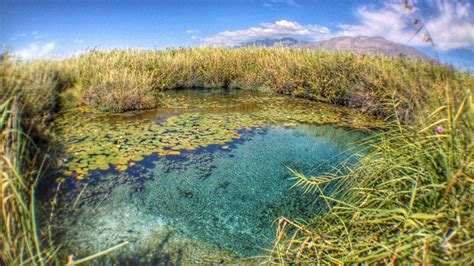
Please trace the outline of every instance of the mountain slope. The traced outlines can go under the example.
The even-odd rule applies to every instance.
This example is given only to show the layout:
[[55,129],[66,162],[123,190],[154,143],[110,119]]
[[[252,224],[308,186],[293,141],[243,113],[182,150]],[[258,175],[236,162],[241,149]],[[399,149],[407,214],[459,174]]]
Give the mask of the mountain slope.
[[392,42],[380,37],[375,37],[359,36],[357,37],[338,37],[323,41],[313,42],[300,41],[289,37],[278,39],[266,39],[258,40],[246,43],[240,46],[252,46],[252,45],[269,47],[280,46],[292,47],[306,49],[318,49],[330,51],[350,51],[358,54],[379,55],[394,57],[400,55],[421,60],[430,60],[431,58],[422,52],[415,48],[410,46]]
[[427,55],[415,48],[410,46],[392,42],[380,37],[372,37],[360,36],[358,37],[339,37],[323,41],[308,43],[300,42],[294,45],[294,47],[312,49],[319,49],[331,51],[349,51],[360,54],[381,55],[391,56],[392,57],[402,55],[420,60],[427,60],[431,59]]
[[283,37],[285,38],[277,39],[262,39],[250,42],[248,42],[240,46],[254,46],[252,45],[259,46],[273,47],[276,46],[294,46],[299,43],[303,43],[303,42],[290,37]]

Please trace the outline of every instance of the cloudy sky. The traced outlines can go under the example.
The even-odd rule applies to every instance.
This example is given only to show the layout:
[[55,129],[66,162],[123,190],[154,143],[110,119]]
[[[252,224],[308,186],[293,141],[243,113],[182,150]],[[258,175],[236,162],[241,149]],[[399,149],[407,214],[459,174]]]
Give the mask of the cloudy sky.
[[418,27],[408,23],[415,18],[421,19],[429,32],[435,44],[435,50],[441,61],[474,70],[474,0],[411,0],[414,8],[410,10],[404,9],[398,0],[339,0],[305,0],[209,0],[197,1],[191,0],[147,1],[131,0],[127,1],[111,0],[2,0],[0,4],[0,46],[4,49],[9,49],[22,58],[55,57],[64,57],[94,48],[105,50],[115,48],[137,48],[141,49],[209,45],[233,45],[265,38],[275,38],[290,37],[307,41],[317,41],[339,36],[380,36],[392,41],[417,47],[430,55],[434,55],[429,43],[423,41],[423,34],[414,35]]

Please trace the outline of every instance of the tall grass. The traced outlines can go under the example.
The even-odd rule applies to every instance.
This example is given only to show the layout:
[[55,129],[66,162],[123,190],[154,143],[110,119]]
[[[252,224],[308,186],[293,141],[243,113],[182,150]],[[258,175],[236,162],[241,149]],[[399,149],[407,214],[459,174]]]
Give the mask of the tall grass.
[[162,90],[178,88],[213,87],[230,87],[261,90],[292,95],[356,108],[368,114],[386,118],[393,114],[391,104],[395,98],[399,103],[398,110],[402,120],[409,122],[414,116],[409,107],[424,103],[426,107],[435,99],[442,97],[443,86],[447,83],[461,83],[472,82],[472,77],[449,67],[430,62],[421,62],[404,58],[391,58],[285,48],[246,47],[237,49],[204,47],[200,48],[173,49],[149,51],[129,50],[116,50],[105,52],[93,51],[71,59],[55,62],[62,71],[76,86],[67,91],[66,95],[70,102],[87,105],[108,111],[121,111],[152,108],[160,102],[153,98]]
[[[60,246],[55,243],[55,235],[50,226],[51,219],[40,229],[40,220],[37,216],[36,194],[38,185],[44,176],[48,167],[54,167],[54,155],[48,146],[52,143],[46,139],[51,137],[49,123],[60,108],[59,93],[68,83],[56,69],[57,65],[44,61],[36,61],[23,64],[10,60],[9,55],[5,54],[0,62],[0,205],[1,209],[0,220],[0,265],[60,265],[66,262],[66,255],[61,252]],[[73,265],[83,263],[104,255],[127,244],[126,242],[88,257],[75,260],[71,257],[67,259],[68,265]]]
[[407,262],[426,265],[433,264],[449,264],[472,265],[474,261],[472,255],[474,222],[473,217],[474,204],[473,189],[474,165],[473,161],[471,92],[467,91],[464,99],[459,94],[455,100],[449,88],[446,90],[445,103],[435,110],[420,123],[410,127],[398,125],[390,131],[381,133],[370,143],[372,151],[363,160],[345,176],[337,178],[342,179],[339,190],[330,195],[322,195],[320,189],[332,181],[333,177],[309,177],[296,173],[297,184],[306,187],[315,195],[323,197],[330,207],[331,213],[318,216],[304,223],[289,220],[283,217],[278,220],[277,237],[272,254],[273,262],[286,263],[348,264],[362,263],[394,265]]
[[22,113],[26,116],[25,118],[33,120],[37,126],[43,126],[52,120],[54,115],[60,108],[60,94],[63,89],[71,85],[64,73],[59,70],[59,65],[53,62],[45,60],[32,61],[23,63],[15,60],[7,53],[0,56],[0,99],[3,101],[11,97],[16,97],[17,102],[21,105]]
[[1,189],[0,202],[2,211],[0,217],[1,224],[0,231],[2,251],[1,260],[8,265],[38,264],[45,265],[54,261],[57,250],[52,243],[43,242],[44,237],[38,231],[36,215],[35,188],[42,174],[41,170],[44,162],[40,160],[36,149],[23,123],[18,104],[14,100],[10,99],[3,102],[0,108],[1,117],[0,122],[1,139],[0,162],[0,185]]
[[39,232],[36,214],[35,187],[44,173],[46,163],[44,155],[35,144],[33,138],[38,138],[45,133],[44,126],[51,119],[51,115],[55,107],[57,98],[55,76],[51,74],[50,64],[45,62],[36,62],[26,65],[16,65],[10,62],[11,58],[5,53],[0,63],[0,133],[0,174],[0,181],[1,225],[0,234],[1,256],[0,261],[9,265],[45,265],[55,262],[57,250],[46,235]]

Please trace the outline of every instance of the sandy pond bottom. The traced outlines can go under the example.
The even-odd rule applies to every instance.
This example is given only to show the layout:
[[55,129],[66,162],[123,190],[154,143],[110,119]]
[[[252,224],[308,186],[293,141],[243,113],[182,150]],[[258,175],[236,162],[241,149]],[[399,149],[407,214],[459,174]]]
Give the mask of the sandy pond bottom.
[[[134,161],[124,172],[114,169],[90,171],[89,176],[80,180],[68,179],[60,185],[63,189],[59,195],[61,204],[55,218],[60,229],[60,241],[68,252],[80,257],[104,250],[125,241],[130,243],[97,263],[144,264],[205,262],[212,263],[236,261],[240,258],[264,254],[264,249],[271,248],[275,228],[271,226],[275,219],[281,216],[297,219],[306,219],[316,213],[325,211],[324,204],[313,197],[303,195],[300,189],[289,189],[294,183],[288,167],[308,175],[320,175],[330,171],[343,161],[348,160],[353,143],[364,135],[329,125],[313,125],[297,123],[290,126],[273,122],[267,125],[236,130],[238,137],[224,143],[207,145],[190,150],[182,150],[177,154],[160,155],[156,152],[145,156],[139,161]],[[352,164],[356,159],[349,159]]]

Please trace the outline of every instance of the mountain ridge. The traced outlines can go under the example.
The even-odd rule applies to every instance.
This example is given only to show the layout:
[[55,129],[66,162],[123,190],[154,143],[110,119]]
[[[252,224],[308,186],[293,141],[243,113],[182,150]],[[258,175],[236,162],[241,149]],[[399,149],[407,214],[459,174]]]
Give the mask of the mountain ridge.
[[403,56],[420,60],[431,60],[432,58],[414,47],[390,41],[380,37],[356,36],[358,37],[341,36],[322,41],[312,42],[303,41],[288,37],[277,39],[262,39],[246,43],[239,46],[258,46],[273,47],[278,46],[291,47],[305,49],[317,49],[329,51],[335,51],[352,52],[358,54],[363,54],[379,56],[388,56],[390,57]]

